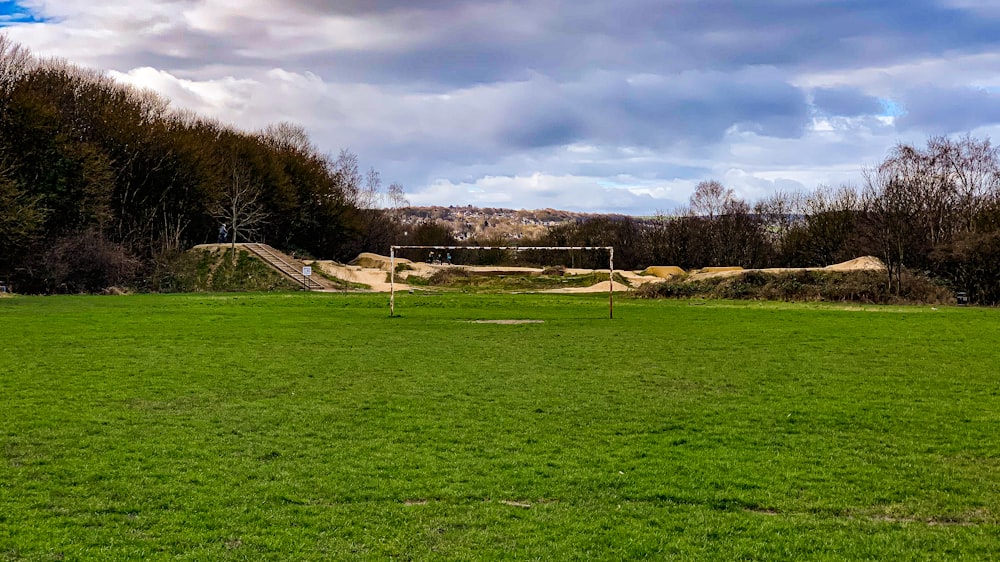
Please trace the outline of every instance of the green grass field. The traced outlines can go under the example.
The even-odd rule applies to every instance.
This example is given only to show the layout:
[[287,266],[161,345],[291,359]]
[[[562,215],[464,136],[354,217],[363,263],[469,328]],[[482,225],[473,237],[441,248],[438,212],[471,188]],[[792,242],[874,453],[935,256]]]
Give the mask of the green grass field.
[[[0,313],[0,560],[258,560],[407,559],[628,560],[987,560],[1000,555],[1000,312],[988,309],[872,307],[619,299],[609,321],[606,296],[403,294],[397,301],[399,317],[389,319],[386,295],[196,294],[1,299]],[[534,324],[480,324],[468,319],[542,319]]]

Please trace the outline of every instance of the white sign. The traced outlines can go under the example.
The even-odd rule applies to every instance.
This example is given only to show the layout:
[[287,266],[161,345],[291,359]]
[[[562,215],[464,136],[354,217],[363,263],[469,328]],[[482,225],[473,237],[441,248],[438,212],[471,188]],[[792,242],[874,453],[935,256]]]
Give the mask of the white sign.
[[302,271],[302,275],[307,277],[311,276],[312,272],[312,270],[311,266],[303,266]]

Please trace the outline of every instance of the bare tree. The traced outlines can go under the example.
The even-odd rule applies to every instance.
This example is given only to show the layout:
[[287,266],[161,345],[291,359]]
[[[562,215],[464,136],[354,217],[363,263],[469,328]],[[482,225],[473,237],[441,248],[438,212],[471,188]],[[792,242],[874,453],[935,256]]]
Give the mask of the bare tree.
[[287,150],[297,152],[303,154],[312,154],[316,152],[316,148],[310,139],[305,129],[299,125],[287,122],[281,122],[281,123],[269,125],[258,134],[259,138],[269,146],[283,150]]
[[23,75],[34,67],[36,61],[28,49],[10,41],[5,35],[0,34],[0,92],[8,92]]
[[786,242],[789,234],[794,226],[801,224],[803,217],[803,195],[798,192],[791,192],[777,191],[758,201],[754,206],[754,213],[760,220],[771,245],[778,254],[782,254],[784,250],[783,246]]
[[405,194],[403,185],[397,182],[394,182],[388,187],[387,194],[388,203],[393,213],[394,217],[399,218],[399,215],[402,209],[409,206],[409,202]]
[[905,180],[897,174],[894,166],[884,164],[876,168],[864,170],[865,188],[862,197],[866,216],[869,222],[875,243],[888,269],[888,287],[898,293],[901,287],[902,270],[917,251],[919,224],[920,203],[918,194]]
[[360,203],[363,196],[363,179],[360,169],[357,155],[346,149],[342,149],[332,164],[333,172],[347,201],[357,207],[361,207]]
[[377,209],[381,207],[382,200],[381,187],[381,174],[373,167],[366,172],[364,180],[364,185],[359,198],[359,207],[363,209]]
[[722,213],[724,208],[727,203],[736,198],[733,190],[725,187],[719,182],[714,180],[700,182],[696,187],[695,191],[690,198],[690,211],[692,215],[697,216],[705,217],[711,220]]
[[231,179],[217,205],[214,217],[230,224],[231,240],[231,247],[235,255],[235,245],[241,236],[247,241],[251,240],[257,236],[261,227],[267,223],[268,215],[261,201],[261,186],[258,181],[251,177],[249,170],[238,163],[232,165],[231,172]]
[[974,228],[975,217],[981,214],[983,210],[996,203],[1000,194],[1000,149],[992,145],[989,139],[978,140],[967,135],[957,140],[953,140],[946,137],[935,137],[930,139],[924,158],[932,159],[940,170],[938,173],[948,178],[952,193],[953,213],[952,229],[958,232],[966,232]]

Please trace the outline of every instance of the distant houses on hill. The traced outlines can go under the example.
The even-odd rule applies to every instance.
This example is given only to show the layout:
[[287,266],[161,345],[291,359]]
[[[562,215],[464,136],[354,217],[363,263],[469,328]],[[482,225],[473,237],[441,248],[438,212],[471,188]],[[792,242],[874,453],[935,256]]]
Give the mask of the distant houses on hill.
[[458,241],[465,241],[471,238],[486,239],[494,237],[502,237],[508,240],[518,240],[531,237],[536,237],[552,227],[605,215],[581,213],[551,209],[531,210],[518,210],[499,208],[482,208],[471,206],[431,206],[427,207],[408,207],[400,210],[400,218],[404,226],[413,225],[428,221],[434,221],[446,225]]

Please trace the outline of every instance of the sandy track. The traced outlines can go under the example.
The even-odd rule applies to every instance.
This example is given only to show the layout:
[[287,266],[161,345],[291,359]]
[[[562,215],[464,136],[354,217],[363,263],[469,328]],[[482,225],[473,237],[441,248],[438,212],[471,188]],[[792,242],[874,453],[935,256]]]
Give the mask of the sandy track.
[[[312,266],[321,268],[325,273],[346,281],[367,285],[372,292],[389,292],[388,274],[391,268],[389,257],[370,253],[363,253],[348,266],[330,261],[315,261]],[[851,271],[872,270],[885,271],[885,265],[875,257],[867,256],[821,268],[772,268],[768,269],[708,268],[692,272],[688,279],[697,280],[735,276],[752,271],[776,274],[803,271]],[[430,264],[397,258],[395,265],[405,264],[409,268],[397,273],[395,287],[399,291],[422,290],[426,288],[407,284],[406,278],[413,275],[427,278],[438,271],[456,267],[475,273],[501,274],[507,272],[513,275],[543,272],[541,268],[519,267],[466,266],[458,265]],[[614,282],[614,292],[627,292],[643,284],[664,282],[668,279],[650,275],[644,275],[631,271],[616,270],[615,273],[625,279],[628,284]],[[532,292],[565,294],[609,292],[608,281],[603,281],[587,287],[580,287],[540,290]],[[608,269],[598,270],[573,268],[565,270],[567,275],[608,274]],[[678,268],[665,267],[661,269],[674,270]]]

